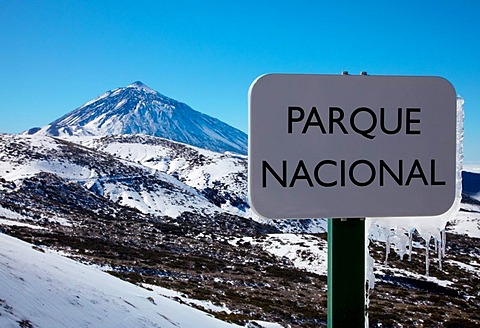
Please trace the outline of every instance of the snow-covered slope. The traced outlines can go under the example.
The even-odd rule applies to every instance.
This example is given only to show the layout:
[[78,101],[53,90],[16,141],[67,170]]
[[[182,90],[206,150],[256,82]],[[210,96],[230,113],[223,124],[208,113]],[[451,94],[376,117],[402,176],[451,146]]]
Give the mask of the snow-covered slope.
[[195,146],[220,152],[229,151],[242,154],[247,154],[247,135],[239,130],[228,125],[219,120],[194,110],[187,105],[163,95],[140,82],[136,82],[125,87],[112,90],[107,92],[42,128],[35,128],[28,130],[26,134],[41,134],[53,136],[69,136],[135,134],[143,134],[166,138],[172,140],[187,143]]
[[[0,135],[0,176],[5,181],[14,183],[12,187],[5,195],[16,194],[19,188],[35,187],[38,182],[50,189],[55,186],[59,189],[83,188],[83,192],[78,192],[79,198],[87,197],[89,193],[120,205],[136,209],[145,214],[164,215],[175,217],[186,211],[204,214],[211,214],[222,210],[193,188],[164,172],[152,170],[139,164],[117,158],[105,153],[86,148],[77,144],[47,136],[35,135]],[[38,202],[37,207],[47,202],[45,198],[43,202],[39,199],[25,199],[26,202]],[[71,191],[70,195],[65,197],[74,198]],[[75,200],[82,202],[82,198]],[[36,208],[34,203],[31,208]]]
[[80,142],[89,148],[108,153],[117,158],[137,163],[156,172],[161,172],[174,177],[198,191],[214,204],[231,213],[243,216],[251,216],[247,196],[247,160],[246,156],[227,153],[223,154],[160,138],[143,135],[124,135],[122,136],[110,136],[98,138],[77,138],[75,142]]
[[223,322],[205,313],[167,298],[152,290],[148,290],[126,282],[94,268],[63,257],[44,248],[40,248],[0,233],[0,327],[36,327],[40,328],[61,327],[104,327],[146,328],[159,327],[165,328],[232,327],[241,327]]

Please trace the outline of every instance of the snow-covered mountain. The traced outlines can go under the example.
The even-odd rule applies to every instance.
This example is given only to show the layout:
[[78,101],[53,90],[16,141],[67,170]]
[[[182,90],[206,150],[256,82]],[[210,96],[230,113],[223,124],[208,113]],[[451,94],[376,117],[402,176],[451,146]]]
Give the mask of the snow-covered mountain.
[[184,103],[178,101],[161,94],[138,81],[125,87],[108,91],[46,126],[28,130],[25,134],[40,134],[52,136],[70,136],[144,134],[164,138],[223,153],[227,151],[242,154],[247,154],[247,135],[241,131],[217,119],[196,111]]

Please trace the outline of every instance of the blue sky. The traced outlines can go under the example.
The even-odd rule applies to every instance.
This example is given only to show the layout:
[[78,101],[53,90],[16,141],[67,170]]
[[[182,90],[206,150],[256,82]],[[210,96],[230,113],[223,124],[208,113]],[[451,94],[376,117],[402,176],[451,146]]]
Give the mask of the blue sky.
[[480,2],[476,0],[404,1],[221,1],[0,1],[0,132],[14,133],[48,123],[106,91],[139,80],[166,95],[186,103],[195,109],[220,119],[246,132],[248,124],[247,93],[252,80],[264,73],[303,73],[338,74],[345,70],[357,75],[361,70],[373,75],[433,75],[448,78],[465,101],[465,163],[480,163]]

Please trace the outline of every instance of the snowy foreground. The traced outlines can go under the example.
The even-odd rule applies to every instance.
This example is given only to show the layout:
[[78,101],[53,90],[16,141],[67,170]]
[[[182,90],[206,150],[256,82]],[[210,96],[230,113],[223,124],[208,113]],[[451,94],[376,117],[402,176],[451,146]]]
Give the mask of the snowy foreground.
[[93,267],[87,266],[46,250],[32,247],[32,245],[1,233],[0,235],[0,327],[116,327],[154,327],[171,328],[226,327],[240,327],[216,319],[205,313],[162,296],[157,293],[123,281]]

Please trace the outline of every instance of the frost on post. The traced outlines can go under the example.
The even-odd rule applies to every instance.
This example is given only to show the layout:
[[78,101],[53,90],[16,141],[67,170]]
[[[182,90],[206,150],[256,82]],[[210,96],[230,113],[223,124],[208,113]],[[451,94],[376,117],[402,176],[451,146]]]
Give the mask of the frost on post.
[[367,218],[367,224],[366,228],[367,238],[366,256],[367,258],[366,279],[370,289],[374,287],[373,261],[368,251],[368,247],[369,239],[380,241],[386,243],[386,252],[385,263],[387,263],[389,253],[393,244],[402,260],[405,254],[408,254],[408,259],[411,260],[412,244],[412,237],[415,229],[425,242],[425,261],[426,275],[429,276],[430,252],[430,248],[433,242],[434,254],[438,257],[439,269],[442,270],[442,259],[445,254],[446,236],[445,230],[447,222],[455,218],[460,208],[462,189],[462,180],[461,175],[462,169],[463,155],[464,113],[463,108],[464,100],[458,96],[457,102],[456,168],[456,186],[455,199],[452,206],[448,211],[441,215],[430,217],[409,217],[375,218]]

